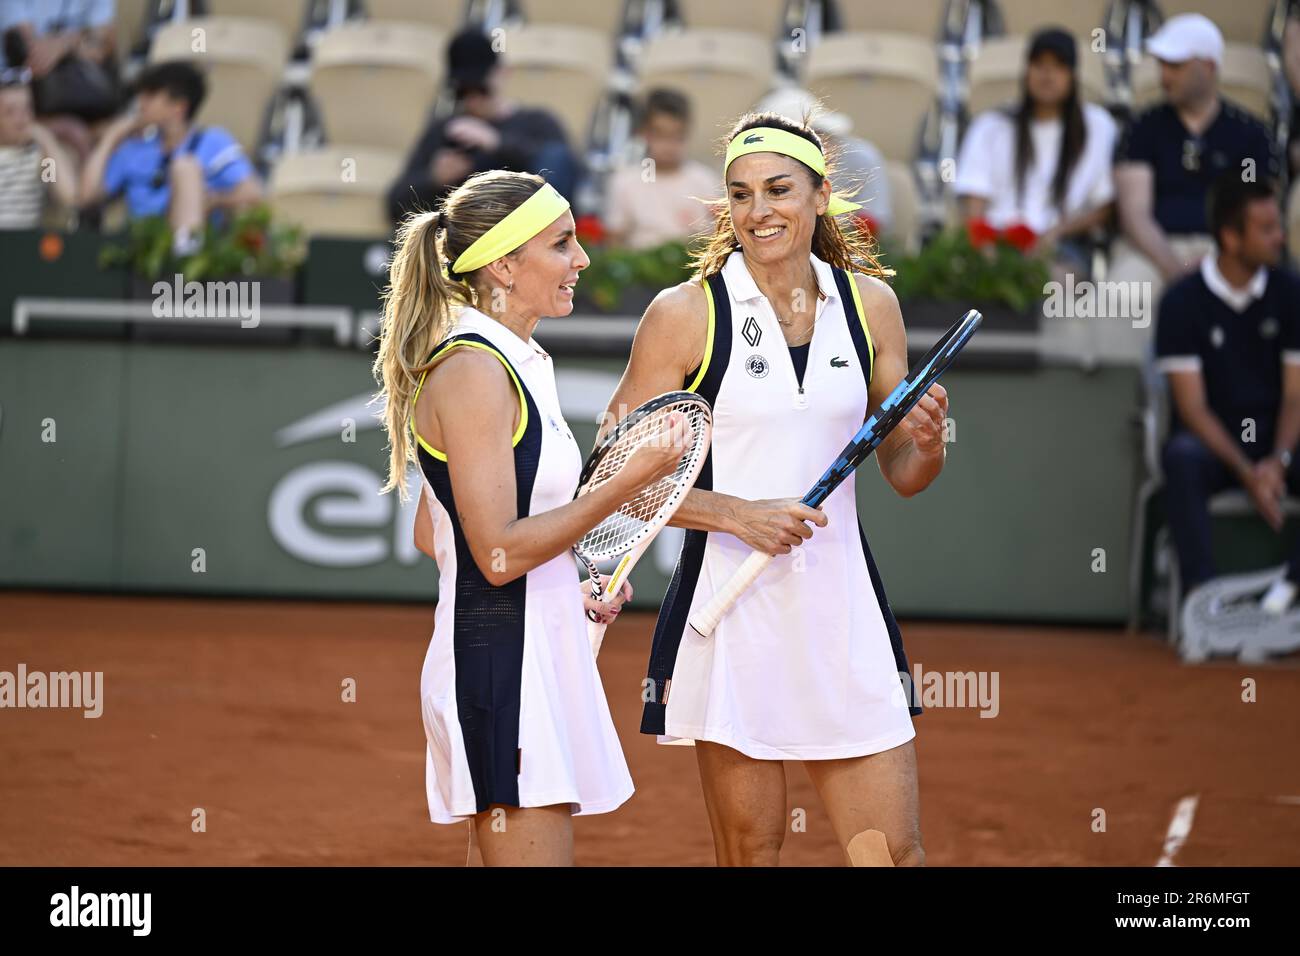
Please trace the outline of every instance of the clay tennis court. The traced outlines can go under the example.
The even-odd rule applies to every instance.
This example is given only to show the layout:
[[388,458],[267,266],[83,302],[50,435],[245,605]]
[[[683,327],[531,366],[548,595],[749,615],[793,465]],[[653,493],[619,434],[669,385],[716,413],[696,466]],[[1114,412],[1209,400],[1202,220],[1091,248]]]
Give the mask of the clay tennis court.
[[[424,795],[424,740],[418,698],[420,669],[433,622],[433,606],[153,598],[0,593],[0,670],[104,671],[103,716],[91,720],[72,710],[4,710],[0,740],[0,865],[465,865],[467,827],[429,824]],[[1297,658],[1251,668],[1229,661],[1187,668],[1157,639],[1098,629],[1054,629],[903,621],[910,661],[928,671],[997,671],[998,716],[981,719],[978,706],[931,708],[917,720],[922,829],[930,865],[1153,865],[1161,856],[1175,808],[1184,797],[1197,797],[1193,824],[1171,859],[1178,865],[1300,865],[1300,667]],[[599,666],[638,791],[617,813],[576,820],[576,857],[584,865],[713,865],[711,841],[691,749],[659,746],[638,732],[640,690],[653,616],[629,612],[608,633]],[[793,865],[840,865],[840,854],[818,800],[799,766],[789,765],[790,810],[806,809],[806,830],[787,834],[782,862]],[[1242,680],[1255,679],[1257,703],[1242,702]],[[206,812],[206,833],[190,830],[195,807]],[[356,703],[341,701],[344,679],[356,680]],[[1093,832],[1097,809],[1105,811],[1105,832]]]

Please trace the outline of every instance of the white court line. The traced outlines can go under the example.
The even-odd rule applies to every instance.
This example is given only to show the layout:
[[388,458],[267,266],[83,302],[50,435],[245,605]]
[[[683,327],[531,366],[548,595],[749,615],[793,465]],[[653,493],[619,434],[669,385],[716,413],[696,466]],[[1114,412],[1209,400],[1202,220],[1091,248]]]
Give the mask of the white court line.
[[1289,805],[1300,805],[1300,796],[1284,795],[1275,798],[1277,803]]
[[1154,866],[1161,867],[1174,867],[1173,858],[1181,848],[1191,830],[1199,795],[1191,795],[1183,798],[1177,804],[1166,835],[1161,857]]

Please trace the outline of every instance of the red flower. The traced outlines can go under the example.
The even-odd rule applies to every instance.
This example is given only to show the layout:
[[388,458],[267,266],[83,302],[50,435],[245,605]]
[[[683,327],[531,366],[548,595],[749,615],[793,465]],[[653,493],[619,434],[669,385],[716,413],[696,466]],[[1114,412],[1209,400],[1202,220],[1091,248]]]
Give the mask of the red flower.
[[261,253],[265,246],[266,238],[264,234],[259,230],[250,228],[243,231],[238,238],[238,244],[244,248],[256,254]]
[[1021,252],[1025,253],[1033,249],[1038,240],[1038,235],[1034,230],[1019,222],[1003,231],[1002,237]]
[[967,227],[968,238],[972,246],[978,249],[991,245],[997,240],[998,232],[984,218],[968,220]]
[[586,214],[575,218],[575,231],[579,242],[584,243],[598,244],[604,241],[606,236],[606,231],[599,217],[593,214]]

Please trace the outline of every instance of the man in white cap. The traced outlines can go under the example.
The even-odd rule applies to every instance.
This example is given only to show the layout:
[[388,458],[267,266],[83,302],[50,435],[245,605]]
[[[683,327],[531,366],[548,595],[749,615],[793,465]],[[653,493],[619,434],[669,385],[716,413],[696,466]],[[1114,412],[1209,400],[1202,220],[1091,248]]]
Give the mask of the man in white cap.
[[[1204,256],[1213,252],[1214,244],[1208,230],[1206,207],[1210,184],[1229,169],[1239,172],[1244,181],[1274,181],[1280,170],[1273,136],[1260,120],[1220,95],[1218,85],[1224,42],[1217,25],[1201,14],[1186,14],[1170,18],[1147,41],[1147,50],[1160,61],[1161,83],[1166,99],[1136,117],[1116,150],[1115,180],[1122,237],[1113,250],[1109,280],[1152,282],[1151,301],[1157,300],[1165,284],[1198,269]],[[1136,331],[1128,324],[1112,326],[1123,338],[1118,350],[1134,358],[1143,354],[1150,335],[1149,327],[1140,323]]]
[[868,141],[851,136],[852,119],[844,113],[826,109],[811,92],[797,87],[785,87],[769,93],[756,107],[759,112],[768,111],[778,113],[798,122],[810,115],[809,125],[823,141],[827,151],[835,155],[835,169],[832,174],[832,184],[835,189],[850,192],[856,189],[853,200],[862,204],[862,213],[869,217],[878,236],[889,233],[895,224],[885,160],[877,148]]

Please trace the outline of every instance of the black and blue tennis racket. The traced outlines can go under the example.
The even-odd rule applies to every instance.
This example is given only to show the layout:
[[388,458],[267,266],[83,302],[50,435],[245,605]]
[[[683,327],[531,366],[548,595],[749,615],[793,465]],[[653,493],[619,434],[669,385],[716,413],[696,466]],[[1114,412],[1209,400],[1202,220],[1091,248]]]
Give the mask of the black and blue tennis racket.
[[[929,352],[887,397],[876,414],[870,416],[833,463],[801,501],[815,509],[873,452],[905,417],[953,362],[981,324],[982,314],[971,309],[940,338]],[[710,636],[723,616],[727,614],[742,594],[758,577],[774,556],[762,552],[754,552],[740,566],[722,588],[690,616],[690,625],[703,636]]]

